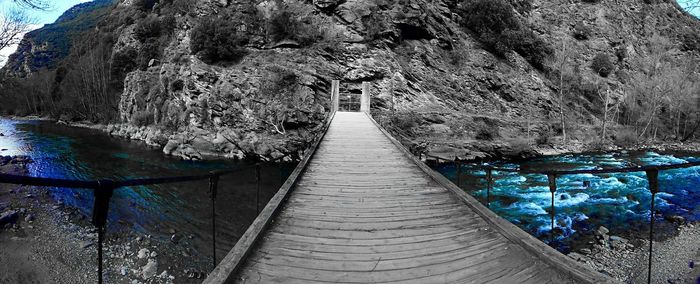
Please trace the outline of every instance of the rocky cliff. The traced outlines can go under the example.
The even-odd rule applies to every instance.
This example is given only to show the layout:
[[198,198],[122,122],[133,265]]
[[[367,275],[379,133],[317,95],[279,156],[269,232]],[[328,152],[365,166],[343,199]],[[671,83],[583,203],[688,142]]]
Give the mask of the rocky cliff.
[[[328,111],[330,80],[341,79],[341,95],[355,95],[364,81],[371,82],[372,114],[412,148],[450,156],[485,157],[515,151],[524,136],[529,140],[553,132],[559,115],[557,77],[549,61],[535,64],[526,52],[515,51],[497,55],[484,45],[484,39],[465,26],[464,2],[453,0],[432,0],[368,1],[354,0],[272,1],[203,0],[191,5],[176,1],[161,1],[135,17],[165,19],[166,12],[174,15],[173,30],[160,54],[153,55],[144,67],[127,72],[118,106],[118,119],[104,128],[112,134],[143,140],[163,148],[165,153],[196,159],[210,155],[271,159],[281,157],[298,158],[319,130]],[[536,43],[558,52],[563,45],[570,52],[578,84],[584,86],[589,83],[606,86],[618,100],[622,97],[629,77],[644,71],[635,62],[651,54],[649,40],[655,34],[663,35],[675,47],[677,58],[697,58],[695,48],[687,38],[700,32],[697,20],[684,12],[674,2],[639,0],[570,1],[510,0],[515,16],[523,28],[542,41]],[[235,22],[237,36],[246,37],[242,58],[229,62],[206,62],[192,51],[192,30],[204,19],[222,16]],[[568,145],[584,144],[589,137],[598,135],[601,116],[595,94],[583,92],[567,99],[565,108],[571,140]],[[135,50],[142,52],[145,43],[139,36],[138,21],[124,21],[112,50],[112,58],[123,58]],[[275,18],[281,9],[312,34],[310,42],[292,36],[274,36]],[[604,78],[589,67],[600,53],[614,59],[612,70]],[[123,0],[113,10],[123,13],[143,1]]]

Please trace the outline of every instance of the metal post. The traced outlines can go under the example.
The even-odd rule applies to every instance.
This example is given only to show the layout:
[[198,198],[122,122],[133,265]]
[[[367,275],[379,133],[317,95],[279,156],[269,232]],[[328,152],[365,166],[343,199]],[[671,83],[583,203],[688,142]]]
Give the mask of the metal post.
[[487,208],[490,208],[490,194],[493,182],[492,173],[492,169],[490,168],[488,168],[486,172],[487,182],[487,187],[486,202]]
[[456,174],[456,180],[457,186],[461,188],[461,175],[462,175],[461,171],[462,165],[461,167],[461,162],[456,156],[455,158],[455,165],[457,169]]
[[218,183],[219,175],[212,173],[209,180],[210,186],[211,207],[212,223],[212,261],[213,267],[216,267],[217,262],[216,251],[216,209],[215,207],[218,188]]
[[98,282],[99,284],[103,283],[103,256],[102,251],[105,227],[109,208],[109,203],[115,188],[113,181],[98,181],[98,187],[93,189],[94,198],[92,222],[97,228],[98,238],[97,252],[98,256]]
[[258,214],[260,213],[259,204],[260,195],[261,183],[260,185],[261,179],[261,167],[260,163],[257,163],[256,166],[256,214]]
[[551,229],[550,233],[551,237],[550,244],[554,242],[554,230],[556,225],[555,222],[555,203],[554,205],[555,199],[555,193],[557,188],[556,181],[556,175],[552,174],[548,174],[548,181],[549,187],[551,194]]
[[651,279],[653,248],[653,244],[654,226],[655,220],[654,216],[655,214],[654,210],[655,204],[655,194],[659,192],[658,179],[658,169],[650,169],[645,171],[646,173],[649,184],[649,189],[651,193],[650,210],[650,218],[649,241],[649,247],[648,268],[648,272],[647,283],[651,283]]
[[103,283],[103,252],[104,229],[103,227],[99,227],[97,228],[98,240],[97,246],[98,260],[98,283],[101,284]]

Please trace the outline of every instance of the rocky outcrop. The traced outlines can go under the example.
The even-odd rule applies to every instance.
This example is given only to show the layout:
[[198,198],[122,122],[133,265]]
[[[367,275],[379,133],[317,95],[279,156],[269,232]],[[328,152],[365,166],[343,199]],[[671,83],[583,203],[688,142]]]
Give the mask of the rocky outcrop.
[[[499,57],[487,51],[472,33],[459,25],[465,15],[459,14],[460,1],[447,0],[373,1],[348,0],[280,1],[220,1],[199,1],[190,11],[178,14],[173,34],[161,57],[148,59],[148,66],[127,74],[119,103],[119,121],[105,128],[110,134],[137,139],[162,148],[165,153],[189,159],[201,159],[211,155],[241,158],[275,159],[279,157],[298,158],[318,133],[328,110],[330,80],[341,79],[343,96],[358,93],[360,84],[368,80],[371,85],[373,115],[411,148],[452,156],[487,158],[494,155],[523,157],[533,153],[522,150],[522,139],[533,140],[540,134],[551,131],[557,118],[557,89],[548,72],[537,69],[515,51]],[[529,5],[515,5],[519,20],[553,49],[568,41],[582,84],[595,82],[608,85],[617,98],[625,87],[625,77],[641,71],[634,61],[648,55],[647,39],[654,33],[662,33],[676,46],[684,33],[700,31],[698,22],[672,4],[630,0],[570,3],[554,6],[543,0],[531,0]],[[192,29],[201,19],[229,12],[231,19],[257,17],[255,21],[241,21],[236,29],[248,39],[245,57],[234,63],[206,64],[190,51]],[[314,42],[307,44],[288,36],[274,41],[263,31],[271,17],[282,9],[288,9],[295,19],[321,32],[313,36]],[[595,133],[599,120],[592,97],[570,99],[567,111],[578,126],[569,131],[583,135]],[[142,46],[133,33],[137,23],[126,21],[114,45],[112,57],[125,57]],[[613,73],[602,79],[589,68],[592,58],[601,53],[619,59]],[[481,139],[484,129],[495,131],[492,139]],[[129,9],[134,1],[120,1],[120,8]],[[158,5],[150,13],[159,13]],[[581,29],[587,30],[584,38]]]

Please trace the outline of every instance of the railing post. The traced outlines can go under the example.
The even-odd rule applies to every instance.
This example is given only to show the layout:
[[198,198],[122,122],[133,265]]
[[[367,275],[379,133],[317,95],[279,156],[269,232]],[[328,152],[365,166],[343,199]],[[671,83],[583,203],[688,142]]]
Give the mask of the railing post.
[[258,214],[260,213],[259,204],[260,195],[261,183],[261,164],[257,162],[256,167],[256,214]]
[[655,195],[659,192],[658,179],[658,169],[647,169],[646,173],[649,184],[649,189],[651,193],[650,210],[650,218],[649,241],[648,271],[647,283],[651,283],[651,278],[653,250],[653,243],[654,229],[655,217],[654,219],[655,211]]
[[486,201],[487,208],[490,208],[490,193],[492,188],[493,182],[492,172],[492,168],[488,167],[486,171],[487,184],[487,188]]
[[361,112],[370,113],[370,97],[371,99],[370,92],[370,86],[369,82],[362,82],[362,90],[360,102],[360,110]]
[[215,206],[216,202],[216,198],[218,190],[218,184],[219,176],[215,173],[212,172],[209,180],[210,188],[211,205],[212,225],[212,262],[214,269],[217,263],[216,250],[216,210]]
[[550,243],[551,245],[554,241],[554,230],[556,225],[555,220],[555,216],[556,214],[554,201],[555,203],[555,193],[557,189],[556,178],[558,177],[554,174],[549,174],[547,175],[548,179],[548,183],[551,194],[551,229],[550,233],[551,237]]
[[339,110],[339,84],[340,84],[339,80],[332,80],[331,89],[331,112],[335,112]]
[[461,170],[462,166],[461,165],[461,161],[457,158],[459,157],[455,157],[455,161],[454,162],[457,169],[456,174],[456,180],[457,186],[461,188],[461,177],[462,173]]
[[97,251],[98,255],[98,282],[99,284],[103,283],[103,255],[102,250],[104,238],[105,226],[106,225],[109,208],[109,203],[114,191],[116,188],[112,181],[98,181],[98,187],[93,189],[94,199],[92,221],[93,225],[97,227],[98,239]]

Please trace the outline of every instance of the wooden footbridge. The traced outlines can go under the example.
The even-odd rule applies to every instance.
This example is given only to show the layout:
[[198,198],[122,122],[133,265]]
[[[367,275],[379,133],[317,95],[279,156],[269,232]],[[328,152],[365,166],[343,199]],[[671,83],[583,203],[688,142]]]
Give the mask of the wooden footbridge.
[[[509,283],[611,283],[615,280],[580,265],[493,213],[459,188],[418,160],[376,123],[368,114],[369,102],[368,88],[364,86],[360,112],[337,112],[330,116],[325,132],[235,246],[203,283]],[[338,82],[333,82],[333,110],[338,108]]]

